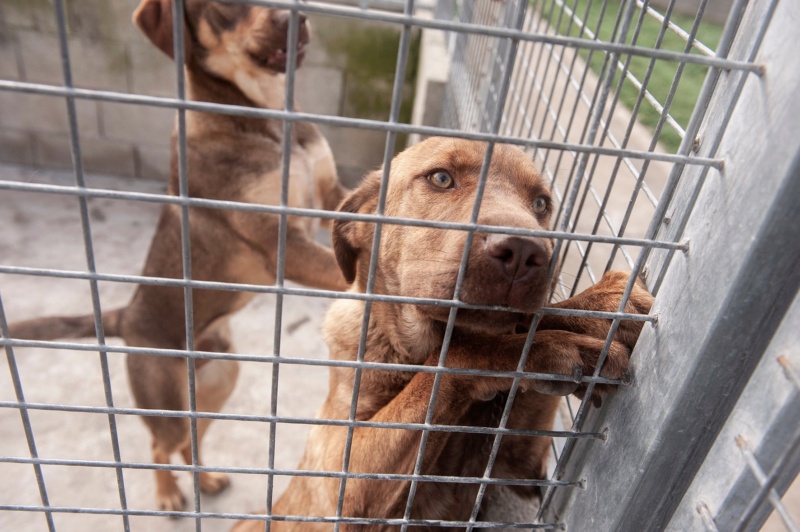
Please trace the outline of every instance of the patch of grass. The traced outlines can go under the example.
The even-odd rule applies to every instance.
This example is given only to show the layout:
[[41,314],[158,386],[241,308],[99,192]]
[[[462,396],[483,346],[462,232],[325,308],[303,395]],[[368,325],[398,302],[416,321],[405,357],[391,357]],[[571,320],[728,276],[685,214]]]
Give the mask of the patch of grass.
[[[597,34],[599,39],[607,42],[612,39],[621,8],[619,0],[609,0],[603,10],[603,2],[584,0],[564,0],[565,4],[582,20],[586,22],[586,28]],[[707,73],[707,67],[686,63],[669,113],[683,129],[687,126]],[[659,46],[657,45],[662,23],[646,13],[635,41],[636,46],[683,52],[687,44],[682,38],[667,29]],[[663,105],[679,67],[679,62],[657,59],[646,89]],[[546,2],[539,7],[539,13],[562,35],[587,38],[586,34],[581,35],[580,26],[574,21],[554,2]],[[702,21],[697,33],[697,40],[714,50],[721,38],[722,26],[706,21]],[[638,120],[654,131],[661,114],[645,100],[640,106]],[[671,152],[677,152],[681,139],[670,126],[665,124],[659,138],[662,145]],[[620,95],[620,102],[632,110],[637,100],[639,91],[630,80],[625,79]],[[651,61],[650,57],[632,56],[628,70],[642,82]],[[579,52],[582,58],[588,61],[593,71],[600,74],[605,58],[604,52],[585,50]],[[673,13],[671,21],[689,33],[694,22],[694,17]],[[642,10],[635,7],[626,43],[632,45]],[[616,89],[620,75],[618,68],[612,88]],[[623,55],[619,58],[624,65],[629,56]]]

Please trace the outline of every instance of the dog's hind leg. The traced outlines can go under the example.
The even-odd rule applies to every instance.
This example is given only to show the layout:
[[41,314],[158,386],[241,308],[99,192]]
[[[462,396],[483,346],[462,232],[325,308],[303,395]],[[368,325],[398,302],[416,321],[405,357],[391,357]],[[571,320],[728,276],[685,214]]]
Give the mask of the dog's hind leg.
[[[234,388],[239,372],[238,362],[234,360],[206,359],[197,359],[196,364],[196,374],[197,410],[201,412],[219,412]],[[216,322],[199,337],[196,346],[197,351],[233,352],[227,317]],[[215,495],[229,485],[228,475],[220,472],[199,472],[200,491]],[[202,440],[212,420],[208,418],[198,418],[197,426],[198,465],[202,465],[200,458],[200,448]],[[191,440],[180,450],[186,464],[192,464]]]
[[[128,374],[136,404],[139,408],[158,410],[183,411],[189,410],[186,360],[178,357],[167,357],[137,354],[129,354],[127,358]],[[155,416],[143,415],[142,419],[150,431],[153,437],[152,451],[154,464],[169,464],[171,455],[184,447],[190,439],[190,421],[188,417]],[[156,483],[156,497],[159,508],[168,511],[179,511],[184,508],[185,499],[176,482],[174,474],[168,470],[161,469],[155,471]],[[128,342],[132,345],[153,345],[153,342]],[[163,348],[181,348],[173,345],[162,345],[157,346]]]
[[[186,502],[185,498],[177,484],[175,476],[171,471],[160,469],[155,471],[156,481],[156,496],[159,509],[166,511],[180,511],[184,509]],[[154,463],[162,465],[170,463],[170,456],[172,453],[164,448],[160,441],[154,435],[152,452]]]

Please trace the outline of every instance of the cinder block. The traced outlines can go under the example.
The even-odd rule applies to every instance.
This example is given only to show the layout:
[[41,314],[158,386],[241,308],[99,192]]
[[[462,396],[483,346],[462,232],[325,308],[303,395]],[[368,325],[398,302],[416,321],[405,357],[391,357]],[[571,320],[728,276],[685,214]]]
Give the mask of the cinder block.
[[3,2],[0,6],[0,18],[8,30],[9,29],[23,28],[32,29],[36,28],[36,19],[34,13],[38,10],[45,9],[49,9],[47,0],[33,0],[26,2]]
[[81,143],[84,165],[87,172],[93,173],[115,175],[126,177],[136,177],[136,167],[134,147],[131,143],[119,142],[108,139],[87,137],[82,139]]
[[34,30],[54,35],[57,33],[57,26],[55,9],[53,0],[4,0],[0,4],[0,15],[10,29],[27,29]]
[[68,137],[63,135],[57,135],[39,134],[35,136],[35,165],[52,168],[71,169],[73,165],[71,154],[71,150]]
[[132,14],[140,0],[70,0],[66,5],[69,24],[70,34],[94,41],[131,41],[139,31],[132,22]]
[[387,133],[380,131],[352,128],[346,128],[331,126],[319,126],[328,141],[337,164],[337,168],[343,181],[347,178],[356,181],[348,184],[351,186],[367,172],[380,166],[383,162],[383,157]]
[[[89,136],[81,136],[80,141],[81,153],[84,169],[88,173],[94,173],[130,177],[136,177],[136,167],[133,146],[129,143]],[[51,135],[43,134],[36,137],[36,163],[43,166],[51,167],[72,168],[70,141],[68,137],[63,135]]]
[[[66,102],[63,98],[48,96],[0,91],[0,128],[11,128],[41,133],[69,133]],[[78,100],[76,106],[78,125],[80,133],[95,136],[99,136],[97,103],[92,101]]]
[[[83,34],[90,38],[111,37],[116,39],[127,38],[137,31],[130,20],[133,12],[140,0],[69,0],[64,2],[67,28],[69,35]],[[53,0],[4,0],[0,8],[0,15],[11,27],[33,29],[56,35],[57,26]]]
[[158,147],[169,146],[175,113],[173,109],[107,102],[100,102],[100,107],[103,136],[111,139],[128,141],[137,144],[149,145]]
[[307,112],[338,116],[340,113],[344,76],[340,70],[316,66],[310,66],[299,69],[296,74],[295,95],[296,108]]
[[362,21],[346,19],[337,17],[316,14],[312,14],[307,17],[311,24],[311,42],[304,62],[305,66],[317,65],[333,67],[343,69],[347,67],[347,58],[340,45],[343,37],[356,30],[362,25]]
[[92,41],[80,39],[70,39],[69,45],[74,84],[78,87],[118,91],[124,92],[129,90],[128,72],[129,68],[129,61],[126,48],[122,42],[109,40],[105,41]]
[[17,81],[21,79],[20,71],[18,63],[16,41],[13,35],[1,33],[3,28],[0,26],[0,79],[12,80]]
[[[127,78],[128,62],[126,50],[122,43],[108,40],[104,42],[69,38],[70,59],[73,82],[76,87],[106,90],[127,91],[128,83]],[[58,39],[54,36],[26,30],[17,32],[18,42],[26,80],[34,82],[63,85],[63,74]]]
[[176,97],[176,67],[172,61],[142,36],[128,44],[129,64],[129,74],[131,82],[131,92],[138,94],[167,97]]
[[136,151],[138,163],[137,176],[146,179],[154,179],[167,181],[170,176],[170,149],[166,144],[164,148],[140,145],[136,147]]
[[34,155],[33,136],[30,132],[0,129],[0,161],[6,163],[24,165],[34,165]]
[[24,77],[26,81],[59,85],[63,84],[63,76],[58,39],[55,35],[47,34],[37,31],[18,31],[16,35]]
[[351,166],[346,164],[337,163],[337,172],[341,183],[347,188],[352,189],[356,187],[361,181],[364,176],[368,173],[368,169],[355,166]]

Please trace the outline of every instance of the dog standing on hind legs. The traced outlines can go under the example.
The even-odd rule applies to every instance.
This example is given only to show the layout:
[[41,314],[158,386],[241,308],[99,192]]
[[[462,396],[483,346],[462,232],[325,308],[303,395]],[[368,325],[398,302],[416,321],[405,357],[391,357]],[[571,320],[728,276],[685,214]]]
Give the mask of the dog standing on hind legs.
[[[547,273],[555,245],[550,238],[475,232],[459,297],[460,301],[480,307],[458,309],[446,363],[447,368],[516,372],[533,314],[547,303],[552,282]],[[420,430],[397,428],[396,424],[425,426],[435,377],[433,373],[371,367],[361,370],[355,419],[372,425],[355,427],[352,433],[348,471],[368,477],[347,479],[341,503],[341,516],[340,531],[399,531],[399,525],[357,522],[366,519],[403,519],[420,448]],[[384,214],[389,217],[469,223],[486,148],[484,143],[431,137],[397,155],[391,163]],[[446,300],[453,300],[467,232],[387,223],[383,228],[374,280],[374,294]],[[466,477],[473,482],[420,481],[410,511],[411,520],[430,520],[432,524],[415,523],[414,530],[464,530],[463,526],[442,527],[444,522],[469,522],[495,435],[433,430],[428,439],[419,473],[441,477]],[[550,227],[553,210],[552,192],[523,150],[498,143],[494,149],[477,221],[479,225],[544,230]],[[365,363],[437,366],[450,311],[449,307],[372,301],[363,356]],[[477,519],[498,523],[530,518],[539,496],[538,487],[515,485],[516,480],[544,479],[551,438],[543,436],[504,435],[491,476],[509,483],[488,485]],[[546,314],[539,322],[524,372],[570,376],[593,374],[612,320]],[[513,379],[450,373],[442,376],[431,425],[497,427]],[[273,532],[331,532],[339,504],[340,478],[324,475],[296,475],[271,510]],[[561,395],[584,394],[587,386],[574,381],[522,379],[506,426],[511,429],[552,431]],[[332,242],[338,262],[354,293],[366,293],[374,223],[340,219],[333,223]],[[339,298],[327,310],[324,331],[332,360],[354,362],[359,349],[365,301]],[[341,472],[348,433],[347,427],[324,423],[312,427],[298,471]],[[631,275],[625,272],[607,272],[595,286],[553,307],[615,312]],[[317,417],[326,420],[348,421],[355,384],[353,367],[331,366],[328,395]],[[621,320],[600,375],[619,379],[627,373],[629,354],[641,332],[642,322]],[[340,211],[375,215],[381,183],[380,172],[372,172],[342,203]],[[653,298],[638,281],[625,308],[628,313],[647,314]],[[237,522],[234,532],[253,532],[264,529],[263,518]],[[591,397],[595,403],[614,386],[599,383]],[[368,478],[378,474],[400,477],[392,480]]]
[[[328,143],[313,124],[294,122],[291,138],[283,138],[283,122],[276,120],[186,111],[188,192],[191,197],[275,205],[280,203],[282,146],[289,142],[291,150],[288,206],[334,210],[344,195]],[[196,0],[186,0],[184,25],[187,98],[198,101],[274,109],[284,109],[290,10]],[[275,215],[192,207],[190,213],[191,262],[193,280],[266,285],[275,283],[279,218]],[[129,346],[178,350],[186,348],[184,293],[182,288],[141,284],[126,307],[102,313],[105,336],[121,336]],[[127,360],[129,381],[138,408],[183,411],[189,410],[187,359],[179,357],[129,354]],[[348,285],[339,271],[332,251],[313,240],[319,224],[315,219],[288,216],[287,222],[285,278],[305,285],[331,290],[345,290]],[[193,314],[196,351],[232,352],[228,318],[254,297],[251,293],[202,289],[193,289]],[[145,277],[182,279],[180,207],[169,204],[163,208],[143,270]],[[196,363],[197,411],[218,412],[234,388],[238,373],[237,361],[198,359]],[[190,421],[185,417],[142,416],[152,435],[153,462],[167,465],[172,454],[179,453],[191,464]],[[10,325],[11,338],[46,340],[95,336],[94,321],[93,316],[45,317]],[[159,50],[173,58],[173,0],[142,0],[134,14],[134,22]],[[157,470],[156,495],[160,509],[175,511],[183,509],[186,502],[170,470]],[[224,473],[200,472],[200,489],[207,493],[217,493],[229,483]],[[311,32],[303,14],[298,14],[297,67],[302,62]],[[170,193],[175,195],[178,189],[176,137],[173,133]],[[197,419],[198,448],[211,419]]]

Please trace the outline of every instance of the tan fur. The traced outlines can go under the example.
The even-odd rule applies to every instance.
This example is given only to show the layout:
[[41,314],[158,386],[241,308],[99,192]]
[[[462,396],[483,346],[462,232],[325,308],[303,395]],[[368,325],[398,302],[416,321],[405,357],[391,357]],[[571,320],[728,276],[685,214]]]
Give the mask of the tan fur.
[[[280,203],[282,146],[288,142],[291,150],[288,206],[332,210],[344,196],[328,144],[313,124],[294,123],[292,138],[283,138],[283,122],[192,111],[187,112],[188,189],[191,197],[276,205]],[[270,8],[187,0],[184,19],[187,93],[192,100],[283,110],[288,23],[289,11]],[[192,278],[197,280],[254,284],[275,283],[279,217],[272,215],[216,209],[190,208],[190,226]],[[126,307],[102,314],[106,336],[121,336],[128,345],[169,349],[185,349],[184,296],[182,289],[141,284]],[[127,361],[130,384],[138,408],[188,410],[186,359],[129,354]],[[345,290],[348,286],[338,269],[332,251],[314,242],[318,220],[288,216],[286,251],[286,279],[329,290]],[[254,297],[251,293],[194,289],[193,293],[195,345],[197,351],[232,352],[227,318]],[[182,278],[180,207],[164,206],[142,274],[149,277]],[[235,361],[196,361],[197,409],[218,412],[234,388],[239,368]],[[166,464],[175,451],[191,462],[188,418],[142,417],[153,434],[153,462]],[[11,337],[35,339],[94,336],[93,316],[43,318],[10,325]],[[142,0],[133,19],[154,45],[172,58],[172,0]],[[171,471],[156,472],[158,505],[164,510],[181,510],[185,502]],[[214,494],[228,484],[227,476],[216,473],[200,473],[201,490]],[[310,29],[300,16],[297,64],[302,61]],[[173,134],[171,194],[178,193],[177,144]],[[198,437],[202,438],[210,420],[198,420]]]
[[[460,299],[469,304],[510,307],[516,310],[459,310],[446,367],[515,371],[527,335],[517,333],[546,302],[551,283],[546,273],[554,245],[548,238],[494,236],[475,233]],[[385,210],[387,216],[469,222],[486,145],[480,143],[434,137],[405,151],[392,161]],[[385,224],[383,228],[374,289],[376,293],[452,300],[466,232]],[[373,302],[364,355],[365,362],[437,365],[449,310],[445,307]],[[478,220],[479,224],[544,229],[551,224],[550,190],[521,149],[499,145],[495,149]],[[537,330],[525,371],[573,375],[577,367],[585,376],[593,372],[611,321],[548,316]],[[365,369],[361,373],[356,420],[391,423],[424,423],[434,378],[431,373]],[[511,379],[448,375],[442,377],[433,417],[433,424],[497,426]],[[385,428],[355,428],[349,466],[349,472],[412,474],[420,442],[420,431]],[[493,436],[432,431],[427,441],[422,474],[482,477]],[[576,382],[522,380],[508,423],[510,428],[552,430],[560,395],[585,391]],[[410,482],[347,479],[342,515],[346,517],[403,518]],[[272,510],[274,516],[336,516],[339,479],[306,476],[294,478]],[[478,489],[476,484],[419,483],[410,518],[416,519],[469,520]],[[333,233],[334,249],[346,278],[355,280],[351,292],[365,292],[374,225],[368,222],[336,221]],[[505,436],[492,475],[496,479],[544,479],[550,438]],[[356,360],[365,302],[337,299],[326,315],[325,336],[333,360]],[[341,471],[347,428],[314,426],[299,470]],[[557,306],[591,310],[616,310],[630,274],[609,271],[595,287]],[[348,368],[330,368],[329,394],[318,416],[323,419],[348,420],[356,371]],[[533,508],[539,495],[537,488],[489,487],[480,517],[495,518],[508,506]],[[629,353],[641,329],[641,322],[623,322],[601,373],[619,379],[627,370]],[[380,174],[370,174],[339,208],[344,211],[375,214]],[[627,310],[636,313],[649,313],[652,298],[638,281]],[[332,531],[332,524],[272,521],[272,530]],[[452,188],[436,188],[430,177],[443,170],[455,181]],[[263,521],[241,521],[233,528],[238,532],[263,529]],[[399,527],[342,524],[342,530],[393,530]],[[548,200],[546,212],[535,212],[533,207],[540,198]],[[597,386],[596,397],[611,390],[609,386]]]
[[282,108],[285,100],[285,86],[281,73],[264,69],[254,64],[247,55],[248,41],[255,23],[262,26],[270,22],[264,18],[269,14],[265,12],[262,16],[249,16],[240,25],[240,30],[235,33],[215,34],[206,20],[201,18],[198,34],[198,39],[207,53],[205,64],[209,71],[237,85],[243,93],[260,107],[269,108]]

